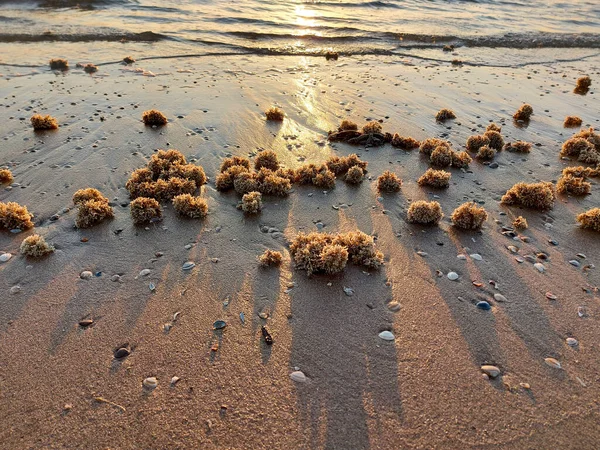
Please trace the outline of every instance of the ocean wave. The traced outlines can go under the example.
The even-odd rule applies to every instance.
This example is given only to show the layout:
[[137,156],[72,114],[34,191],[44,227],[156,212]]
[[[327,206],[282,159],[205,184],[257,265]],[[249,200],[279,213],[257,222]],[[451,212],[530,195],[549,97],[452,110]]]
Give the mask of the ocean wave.
[[145,32],[137,33],[84,33],[62,34],[47,32],[40,34],[0,33],[0,42],[8,43],[19,42],[27,43],[36,42],[84,42],[107,41],[111,42],[120,41],[143,42],[154,42],[173,39],[167,36],[149,31]]

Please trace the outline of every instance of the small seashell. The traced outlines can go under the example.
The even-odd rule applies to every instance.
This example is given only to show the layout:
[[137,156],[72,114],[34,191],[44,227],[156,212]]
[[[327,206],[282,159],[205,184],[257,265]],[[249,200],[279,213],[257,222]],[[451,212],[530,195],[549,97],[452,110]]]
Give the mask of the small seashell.
[[481,301],[476,304],[477,308],[484,310],[489,310],[491,309],[491,305],[486,301]]
[[169,332],[170,330],[173,326],[173,324],[169,322],[170,323],[166,323],[163,325],[163,329],[165,332]]
[[496,378],[501,373],[500,369],[496,366],[492,365],[481,365],[481,370],[486,374],[492,378]]
[[399,302],[395,301],[392,301],[388,303],[387,306],[390,311],[394,311],[394,312],[399,310],[401,306]]
[[114,358],[117,359],[121,359],[126,357],[130,355],[130,350],[124,347],[121,347],[114,352]]
[[478,261],[482,261],[483,259],[481,255],[474,253],[475,254],[471,254],[470,257],[474,260]]
[[525,259],[519,256],[515,257],[515,259],[517,262],[522,263],[526,260]]
[[85,328],[92,325],[94,323],[93,319],[84,319],[80,321],[79,322],[79,326],[82,326],[80,327]]
[[472,283],[474,286],[479,288],[483,286],[483,283],[475,281],[472,282]]
[[526,383],[522,382],[518,384],[524,389],[529,390],[531,387],[529,383]]
[[151,390],[156,388],[158,384],[156,377],[148,377],[143,380],[143,386],[146,388]]
[[173,314],[173,322],[177,321],[179,316],[181,313],[182,312],[178,311]]
[[547,299],[552,300],[556,300],[557,298],[558,297],[554,294],[550,292],[546,292],[545,296],[546,296]]
[[20,292],[21,292],[21,287],[19,285],[15,285],[10,288],[10,293],[12,294],[16,294]]
[[579,261],[575,260],[570,260],[569,263],[575,267],[580,267],[580,265]]
[[353,296],[355,292],[353,288],[347,287],[343,287],[343,289],[344,293],[348,296]]
[[156,290],[156,285],[154,283],[150,283],[149,285],[149,289],[152,293],[153,292]]
[[138,276],[138,277],[142,277],[147,276],[151,273],[151,270],[149,269],[144,269],[142,270],[141,270]]
[[380,332],[378,336],[382,339],[386,341],[394,341],[395,339],[395,337],[393,333],[387,330]]
[[494,295],[494,299],[499,302],[506,302],[508,301],[506,297],[503,295],[499,293],[495,293]]
[[265,320],[269,318],[269,314],[265,312],[260,312],[259,314],[258,312],[258,316],[262,319],[266,319]]
[[12,255],[9,253],[4,253],[0,255],[0,262],[6,262],[11,259]]
[[218,320],[213,323],[213,329],[217,330],[224,329],[227,325],[225,321],[221,320]]
[[241,323],[244,324],[245,324],[245,316],[243,312],[240,312],[239,316],[240,318]]
[[582,253],[578,253],[576,256],[582,259],[586,259],[586,255]]
[[517,247],[510,245],[512,246],[507,246],[507,250],[508,249],[513,253],[518,253],[519,249]]
[[534,266],[540,273],[543,273],[545,270],[545,268],[543,264],[539,263],[535,263]]
[[193,269],[195,267],[195,263],[190,261],[189,261],[185,263],[184,263],[182,267],[183,270],[187,271]]
[[468,259],[467,258],[466,255],[462,254],[458,254],[457,257],[457,259],[464,260]]
[[574,347],[578,345],[578,340],[574,338],[570,337],[566,339],[566,342],[569,346]]
[[170,383],[171,387],[173,387],[180,381],[180,377],[174,376],[171,379]]
[[579,306],[578,309],[578,315],[581,319],[582,318],[587,316],[587,312],[585,306]]
[[562,367],[560,363],[554,358],[545,358],[545,363],[549,366],[558,369],[562,369]]
[[428,256],[428,253],[421,251],[417,251],[416,253],[420,256],[424,257]]
[[304,373],[298,370],[297,371],[293,371],[290,375],[290,379],[295,382],[303,383],[307,381],[307,378]]
[[88,280],[92,278],[93,276],[92,272],[90,271],[83,271],[82,273],[81,271],[80,277],[81,279]]
[[447,278],[450,280],[454,281],[458,279],[459,277],[459,275],[455,272],[450,272],[447,274]]

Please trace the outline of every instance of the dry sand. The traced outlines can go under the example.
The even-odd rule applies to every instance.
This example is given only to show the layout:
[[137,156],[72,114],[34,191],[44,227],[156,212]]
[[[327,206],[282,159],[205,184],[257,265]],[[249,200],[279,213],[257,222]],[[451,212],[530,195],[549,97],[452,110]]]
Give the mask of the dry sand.
[[[562,128],[565,115],[579,115],[586,126],[600,127],[595,90],[600,79],[598,58],[572,63],[509,68],[452,67],[390,58],[345,58],[328,62],[323,58],[238,56],[225,58],[161,59],[134,65],[158,75],[150,78],[117,65],[102,65],[93,77],[75,69],[63,76],[48,71],[16,77],[18,68],[4,67],[0,87],[1,132],[0,164],[12,168],[16,186],[0,192],[0,200],[24,203],[35,215],[36,229],[20,234],[0,233],[0,249],[16,256],[0,266],[0,443],[2,449],[325,448],[332,449],[395,448],[599,448],[600,332],[599,271],[578,269],[567,263],[580,251],[588,256],[581,264],[600,264],[600,235],[578,229],[575,215],[599,204],[598,180],[593,180],[592,195],[582,198],[559,197],[553,210],[545,213],[499,206],[500,196],[517,181],[557,180],[566,162],[559,159],[560,144],[575,131]],[[368,179],[356,188],[338,180],[333,191],[297,186],[288,198],[265,198],[262,214],[247,218],[235,207],[240,197],[215,191],[213,182],[223,156],[245,156],[262,148],[275,150],[288,168],[356,152],[369,163]],[[407,152],[387,146],[368,149],[326,143],[326,134],[345,117],[360,123],[382,119],[384,130],[424,139],[443,136],[461,150],[470,134],[481,134],[490,120],[502,125],[505,141],[524,140],[535,143],[531,154],[498,153],[496,170],[474,161],[467,173],[452,169],[451,187],[440,192],[418,186],[416,181],[430,165],[417,151]],[[159,148],[176,148],[205,169],[211,180],[203,189],[211,214],[203,221],[183,220],[167,205],[163,222],[136,228],[129,217],[125,180]],[[308,277],[293,269],[285,243],[299,231],[314,231],[318,220],[331,232],[359,230],[374,234],[387,262],[378,272],[348,267],[343,275]],[[75,230],[71,194],[82,187],[95,187],[114,202],[116,219],[87,230]],[[482,200],[490,216],[482,232],[456,232],[447,220],[453,209],[467,200]],[[446,215],[438,228],[406,224],[406,210],[411,200],[429,200],[436,194]],[[17,255],[21,239],[37,231],[58,249],[53,255],[36,262]],[[375,179],[388,168],[405,180],[400,193],[378,196]],[[527,218],[529,243],[515,242],[500,233],[518,214]],[[521,255],[547,252],[546,273],[538,273],[530,262],[519,264],[505,246],[519,245]],[[61,125],[58,131],[34,133],[27,122],[34,112],[54,115]],[[254,258],[268,248],[285,252],[281,269],[261,269]],[[170,120],[166,127],[151,130],[140,122],[142,110],[159,108]],[[511,116],[523,101],[536,110],[528,127],[515,127]],[[586,97],[572,94],[575,79],[588,73],[596,83]],[[264,123],[262,111],[275,104],[288,114],[283,124]],[[482,378],[481,364],[499,365],[503,375],[494,381]],[[435,113],[444,106],[455,110],[457,120],[436,124]],[[133,353],[121,362],[113,360],[113,350],[128,342]],[[308,376],[306,384],[292,382],[289,376],[296,366]],[[159,387],[150,393],[142,388],[143,378],[157,376]],[[276,341],[268,348],[260,335],[265,323]],[[481,311],[474,306],[481,297],[491,299],[492,311]],[[223,332],[212,331],[212,322],[221,319],[229,324]],[[459,273],[458,282],[436,276],[438,271]],[[177,311],[181,314],[168,334],[162,328]],[[381,341],[378,332],[393,330],[395,342]],[[90,280],[78,279],[83,269],[102,273]],[[483,261],[457,259],[458,253],[482,255]],[[562,371],[545,365],[547,356],[561,361]],[[96,323],[82,330],[77,321],[91,317]],[[186,260],[197,264],[189,274],[181,269]],[[98,395],[125,408],[93,401]],[[509,300],[500,304],[492,298],[499,291]],[[402,305],[395,313],[386,306],[391,300]],[[566,337],[577,338],[579,347],[568,347]],[[586,306],[588,317],[578,317],[578,306]],[[173,375],[182,379],[175,387],[168,386]],[[149,276],[136,278],[145,267],[152,270]],[[352,297],[344,295],[344,286],[356,290]],[[547,290],[557,295],[557,301],[545,299]],[[497,292],[487,281],[498,281]],[[264,225],[282,232],[265,232]],[[17,284],[21,293],[8,293]]]

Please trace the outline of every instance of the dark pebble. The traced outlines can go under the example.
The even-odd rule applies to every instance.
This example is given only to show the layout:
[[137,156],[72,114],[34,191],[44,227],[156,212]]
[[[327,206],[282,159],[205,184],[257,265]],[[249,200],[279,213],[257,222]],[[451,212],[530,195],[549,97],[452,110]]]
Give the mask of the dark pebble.
[[492,169],[495,169],[499,167],[498,163],[494,162],[490,164],[489,163],[489,167]]
[[274,342],[272,337],[268,330],[265,326],[262,326],[261,331],[267,345],[272,345],[273,343]]
[[121,359],[126,357],[130,355],[130,350],[122,347],[122,348],[117,349],[114,353],[114,358],[117,359]]
[[486,301],[481,301],[476,304],[477,308],[484,310],[489,310],[491,309],[491,305]]

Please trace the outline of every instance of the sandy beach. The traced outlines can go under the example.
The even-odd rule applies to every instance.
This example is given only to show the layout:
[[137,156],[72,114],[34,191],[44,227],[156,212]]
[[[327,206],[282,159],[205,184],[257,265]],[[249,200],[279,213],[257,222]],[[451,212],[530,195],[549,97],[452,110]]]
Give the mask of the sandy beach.
[[[132,65],[102,64],[93,76],[73,66],[65,75],[42,69],[2,66],[0,82],[0,165],[11,169],[15,182],[0,189],[0,201],[24,204],[34,215],[35,228],[22,233],[0,232],[0,251],[14,255],[0,267],[0,447],[7,449],[322,448],[332,449],[469,448],[536,449],[591,449],[599,447],[600,351],[599,234],[579,228],[576,215],[599,205],[598,179],[591,179],[592,195],[577,197],[559,195],[552,210],[543,212],[500,205],[501,196],[516,182],[557,181],[563,168],[582,164],[559,158],[561,144],[579,130],[562,128],[567,114],[583,118],[582,128],[600,127],[596,89],[600,80],[600,58],[508,67],[463,66],[398,56],[355,56],[327,62],[324,57],[239,55],[141,60]],[[234,155],[253,158],[262,149],[274,150],[287,169],[355,153],[369,164],[365,180],[355,187],[338,178],[333,190],[295,185],[289,197],[264,197],[264,210],[252,217],[237,210],[240,195],[216,191],[214,181],[223,158]],[[534,144],[530,154],[498,152],[495,169],[476,160],[465,170],[454,169],[448,190],[420,187],[416,181],[431,165],[417,150],[405,151],[388,145],[369,148],[327,141],[327,134],[345,118],[360,124],[380,120],[384,131],[422,139],[436,137],[449,140],[455,150],[463,150],[468,136],[483,133],[490,121],[502,126],[504,141],[524,140]],[[208,201],[209,215],[203,220],[181,219],[166,202],[163,220],[143,227],[132,224],[125,181],[159,149],[179,149],[191,163],[203,166],[209,180],[200,193]],[[384,253],[385,263],[378,271],[349,265],[341,275],[307,275],[293,266],[287,244],[301,231],[347,232],[357,229],[376,237],[376,248]],[[116,217],[88,229],[76,229],[73,192],[88,187],[99,189],[111,202]],[[448,218],[457,206],[473,199],[490,214],[481,231],[459,231]],[[436,199],[446,215],[437,227],[408,224],[405,213],[411,201]],[[18,255],[22,239],[37,232],[57,249],[41,260]],[[388,169],[404,180],[400,193],[379,194],[375,179]],[[59,121],[59,130],[34,132],[28,120],[33,113],[50,114]],[[260,268],[255,258],[267,249],[282,251],[285,260],[280,268]],[[156,107],[170,120],[166,126],[152,129],[141,122],[142,112]],[[501,233],[520,214],[530,223],[518,241]],[[523,102],[535,110],[527,127],[513,123],[512,115]],[[543,273],[514,257],[546,253]],[[573,93],[576,78],[588,74],[594,82],[586,96]],[[283,123],[265,122],[264,111],[275,104],[286,112]],[[451,108],[458,118],[441,124],[434,121],[437,110]],[[502,374],[493,380],[483,377],[481,365],[496,365]],[[152,391],[141,386],[145,377],[156,377],[159,386]],[[126,344],[132,353],[117,361],[112,352]],[[275,342],[266,346],[260,330],[266,325]],[[293,371],[303,371],[306,382],[289,379]],[[387,342],[377,335],[389,329],[396,340]],[[488,312],[475,307],[481,299],[492,304]],[[549,367],[544,358],[556,358],[562,368]],[[224,330],[212,330],[217,319],[228,323]],[[95,320],[89,328],[77,325],[85,317]],[[188,260],[196,264],[190,272],[181,269]],[[92,279],[80,279],[81,271],[92,271]],[[455,282],[445,275],[452,271],[460,276]]]

